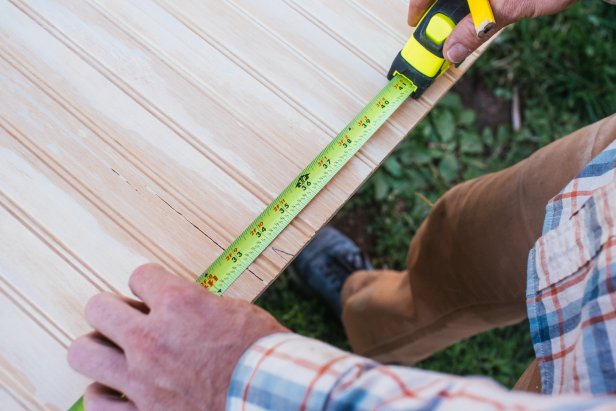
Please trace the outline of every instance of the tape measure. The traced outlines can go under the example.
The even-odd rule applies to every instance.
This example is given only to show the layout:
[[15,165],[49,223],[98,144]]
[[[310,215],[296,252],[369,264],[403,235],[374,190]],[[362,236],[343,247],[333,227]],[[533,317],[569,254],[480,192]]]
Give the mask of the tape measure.
[[282,192],[235,240],[210,266],[196,281],[217,295],[221,295],[267,247],[280,233],[325,186],[369,139],[405,100],[417,89],[409,79],[402,75],[396,75],[387,85],[312,161]]
[[[222,295],[231,285],[344,166],[409,96],[417,99],[449,66],[442,53],[443,44],[457,23],[470,12],[465,0],[437,0],[423,17],[413,34],[394,61],[388,74],[389,82],[364,108],[267,207],[198,278],[197,282],[215,294]],[[68,411],[84,411],[83,396]]]

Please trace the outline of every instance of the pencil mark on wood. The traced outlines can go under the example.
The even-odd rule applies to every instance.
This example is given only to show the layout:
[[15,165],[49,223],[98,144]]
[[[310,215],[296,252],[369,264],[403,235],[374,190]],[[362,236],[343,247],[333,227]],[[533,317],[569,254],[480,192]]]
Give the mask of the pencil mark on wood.
[[275,247],[271,247],[272,250],[286,261],[290,261],[288,257],[294,258],[295,256],[295,254],[290,253],[281,249]]
[[224,250],[224,247],[218,243],[210,236],[203,230],[200,228],[181,212],[178,210],[171,204],[159,195],[156,193],[153,194],[186,221],[190,224],[202,234],[210,240],[215,244],[222,250]]
[[262,277],[256,274],[252,269],[248,268],[247,271],[251,273],[251,274],[262,282],[264,281]]
[[130,181],[123,176],[117,171],[113,168],[111,168],[111,171],[115,174],[125,183],[131,187],[134,191],[138,192],[140,190],[132,184],[131,185]]

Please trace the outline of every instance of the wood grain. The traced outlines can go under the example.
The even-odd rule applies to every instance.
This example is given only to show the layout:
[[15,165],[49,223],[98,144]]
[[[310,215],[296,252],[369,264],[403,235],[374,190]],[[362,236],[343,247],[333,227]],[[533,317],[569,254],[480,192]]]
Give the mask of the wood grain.
[[[87,299],[101,290],[128,294],[127,277],[138,264],[155,260],[184,278],[195,279],[213,260],[384,85],[389,64],[411,32],[405,23],[406,5],[398,0],[270,0],[266,2],[197,0],[1,0],[0,11],[0,403],[3,410],[64,410],[81,394],[88,381],[69,370],[65,357],[69,342],[89,329],[81,314]],[[229,296],[253,301],[320,229],[480,54],[476,53],[460,67],[447,73],[418,101],[406,103],[228,291]]]

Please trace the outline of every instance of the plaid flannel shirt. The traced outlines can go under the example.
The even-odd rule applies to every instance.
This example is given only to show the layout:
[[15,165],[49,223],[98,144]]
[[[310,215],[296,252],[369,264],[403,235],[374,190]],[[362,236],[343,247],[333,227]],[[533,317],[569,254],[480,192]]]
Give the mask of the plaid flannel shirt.
[[409,410],[458,409],[462,410],[539,409],[563,410],[616,409],[616,397],[601,395],[616,393],[616,182],[616,141],[584,168],[581,174],[548,204],[543,234],[530,253],[528,269],[527,303],[534,347],[540,365],[543,393],[557,393],[563,395],[551,396],[508,391],[489,379],[474,377],[460,377],[400,366],[388,366],[339,350],[324,343],[294,334],[276,334],[260,339],[243,356],[235,368],[227,398],[227,410],[378,410],[400,409]]
[[543,393],[591,393],[595,394],[616,393],[616,153],[616,141],[607,148],[601,153],[559,194],[548,203],[542,236],[530,253],[527,278],[527,305],[533,343],[540,368]]

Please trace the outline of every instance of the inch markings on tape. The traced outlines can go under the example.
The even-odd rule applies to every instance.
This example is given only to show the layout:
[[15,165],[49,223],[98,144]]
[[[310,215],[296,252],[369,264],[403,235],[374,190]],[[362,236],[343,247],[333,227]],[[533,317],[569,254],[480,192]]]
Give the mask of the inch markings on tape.
[[319,192],[342,168],[398,108],[416,89],[413,83],[402,75],[396,75],[380,92],[313,160],[282,192],[233,242],[208,268],[196,281],[215,294],[222,295],[231,285]]

